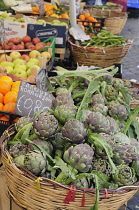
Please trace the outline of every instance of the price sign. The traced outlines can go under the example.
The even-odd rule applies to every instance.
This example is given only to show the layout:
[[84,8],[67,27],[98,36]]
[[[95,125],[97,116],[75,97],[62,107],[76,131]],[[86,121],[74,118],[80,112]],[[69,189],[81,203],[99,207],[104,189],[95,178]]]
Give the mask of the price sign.
[[45,69],[41,69],[41,70],[36,77],[36,84],[37,88],[38,88],[44,91],[47,91],[46,78],[46,73]]
[[38,0],[38,3],[40,16],[43,16],[45,12],[44,7],[44,0]]
[[5,31],[4,24],[4,20],[0,20],[0,39],[2,43],[2,45],[5,41]]
[[54,99],[53,95],[52,95],[48,93],[43,91],[44,90],[39,89],[36,87],[25,82],[21,82],[19,91],[17,99],[16,108],[16,114],[20,115],[21,116],[28,116],[32,117],[35,112],[38,112],[42,110],[45,111],[47,111],[51,108],[53,97]]

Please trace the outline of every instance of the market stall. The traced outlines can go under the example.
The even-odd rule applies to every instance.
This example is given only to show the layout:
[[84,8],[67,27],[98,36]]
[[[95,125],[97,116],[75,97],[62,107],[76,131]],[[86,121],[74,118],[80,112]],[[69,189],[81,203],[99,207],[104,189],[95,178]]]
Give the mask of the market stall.
[[0,123],[0,146],[1,152],[0,183],[3,183],[0,193],[0,210],[17,210],[23,209],[42,210],[46,209],[75,210],[79,209],[112,210],[125,209],[124,205],[139,189],[138,151],[139,143],[139,124],[138,120],[139,106],[139,84],[117,77],[122,62],[134,42],[119,35],[127,20],[128,14],[122,11],[122,5],[109,4],[98,6],[84,6],[78,11],[76,7],[77,3],[73,0],[68,4],[53,2],[53,4],[45,2],[30,4],[26,7],[20,5],[12,7],[14,14],[1,11],[0,22]]

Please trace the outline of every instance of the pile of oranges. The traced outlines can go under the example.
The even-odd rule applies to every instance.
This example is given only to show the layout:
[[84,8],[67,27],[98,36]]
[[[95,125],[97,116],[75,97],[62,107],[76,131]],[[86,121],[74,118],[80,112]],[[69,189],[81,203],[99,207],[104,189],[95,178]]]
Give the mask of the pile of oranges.
[[[0,120],[7,121],[11,120],[9,119],[11,118],[7,115],[2,114],[1,111],[5,112],[14,113],[15,113],[15,109],[17,97],[19,89],[20,83],[20,81],[18,81],[12,82],[14,81],[10,78],[12,77],[6,76],[1,76],[0,79]],[[15,117],[15,121],[19,120],[18,119],[18,118],[16,119]]]
[[79,15],[78,20],[77,18],[77,23],[80,24],[85,25],[89,25],[94,26],[92,25],[99,26],[100,26],[100,23],[97,22],[99,21],[88,13],[84,14]]

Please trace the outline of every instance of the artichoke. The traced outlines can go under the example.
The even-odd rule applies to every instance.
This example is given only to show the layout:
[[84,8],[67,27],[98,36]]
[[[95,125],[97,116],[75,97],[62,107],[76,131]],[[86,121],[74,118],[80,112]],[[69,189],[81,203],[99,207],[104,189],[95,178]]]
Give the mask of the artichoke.
[[57,119],[54,116],[47,113],[45,114],[43,114],[35,118],[33,126],[34,130],[34,133],[37,134],[35,135],[41,139],[45,139],[50,137],[54,135],[57,131],[58,127],[58,123]]
[[92,111],[95,112],[99,112],[106,116],[108,111],[107,105],[106,107],[104,104],[96,104],[92,107]]
[[59,88],[56,88],[55,92],[56,96],[60,95],[61,94],[70,94],[68,90],[68,89],[61,87],[57,87]]
[[113,80],[113,76],[107,74],[107,73],[110,73],[107,71],[102,72],[105,73],[106,73],[106,75],[105,75],[101,77],[100,78],[101,81],[104,81],[108,83],[106,84],[111,84]]
[[24,116],[26,117],[23,117],[19,118],[19,119],[15,124],[15,128],[17,132],[20,130],[26,125],[34,121],[33,120],[31,117]]
[[99,132],[110,134],[110,135],[116,133],[118,129],[118,126],[115,120],[112,118],[108,116],[106,117],[99,112],[92,112],[88,117],[85,123],[88,127],[89,128],[94,132],[94,131],[98,133],[101,133]]
[[56,120],[60,120],[58,121],[63,124],[67,121],[73,118],[75,118],[76,114],[77,107],[73,104],[64,104],[62,105],[61,105],[57,107],[56,108],[54,111],[54,116],[58,119]]
[[24,161],[25,155],[21,155],[17,156],[15,159],[14,157],[14,162],[18,164],[23,167],[24,167]]
[[131,97],[137,99],[138,101],[139,97],[139,89],[135,87],[133,87],[129,89],[129,92],[128,92]]
[[130,88],[132,87],[132,84],[130,80],[124,80],[124,86]]
[[21,143],[17,143],[15,144],[11,146],[10,145],[9,151],[10,155],[14,158],[15,158],[21,155],[25,155],[28,151],[28,146]]
[[105,160],[100,158],[98,159],[94,159],[92,165],[92,170],[96,171],[100,171],[98,172],[103,173],[107,175],[108,176],[112,175],[111,174],[111,167],[107,160]]
[[134,147],[128,144],[126,144],[118,143],[113,150],[113,160],[116,164],[121,165],[119,164],[124,164],[128,165],[135,159],[136,155],[136,153]]
[[118,101],[114,100],[113,101],[109,101],[107,104],[108,109],[110,109],[116,105],[120,104]]
[[[43,149],[49,154],[52,154],[53,148],[52,144],[48,141],[40,140],[42,139],[37,139],[33,140],[33,142],[34,144],[39,146]],[[34,150],[33,144],[32,146],[30,143],[28,147],[31,149],[29,150]]]
[[47,167],[47,159],[45,154],[40,151],[36,150],[28,152],[25,156],[24,161],[25,168],[29,170],[31,172],[37,176],[44,173],[46,171]]
[[128,116],[127,110],[126,109],[124,105],[118,104],[116,105],[114,105],[109,111],[109,115],[114,118],[117,119],[122,120],[126,120]]
[[112,101],[117,99],[118,95],[118,94],[117,90],[113,87],[111,86],[107,86],[105,93],[105,96],[108,101]]
[[61,93],[63,94],[59,94],[52,102],[52,108],[54,109],[58,106],[69,103],[72,104],[74,104],[74,102],[71,96],[71,94]]
[[117,132],[116,135],[115,133],[113,137],[115,142],[117,143],[130,144],[131,143],[131,139],[125,134],[120,132]]
[[113,181],[117,184],[119,185],[117,186],[125,186],[129,185],[129,186],[134,184],[135,183],[137,179],[136,178],[134,169],[133,169],[126,165],[120,165],[118,167],[117,165],[117,169],[116,172],[112,175]]
[[132,167],[134,170],[137,176],[139,176],[139,154],[138,154],[135,159],[132,163]]
[[91,183],[89,178],[85,177],[82,177],[82,178],[74,180],[72,183],[72,185],[76,186],[77,189],[83,189],[81,190],[86,189],[90,188],[90,183]]
[[101,94],[96,94],[92,96],[91,104],[93,105],[98,104],[105,104],[106,102],[106,98]]
[[75,146],[71,146],[69,149],[64,152],[63,158],[65,161],[65,162],[69,163],[72,167],[76,169],[80,172],[88,172],[91,168],[93,158],[94,154],[94,152],[92,148],[87,144],[86,143],[84,144],[80,144]]
[[114,78],[112,84],[113,82],[113,86],[116,87],[124,87],[124,81],[120,79],[116,78]]
[[84,140],[87,135],[87,133],[85,127],[83,123],[75,119],[71,119],[73,120],[68,120],[62,128],[61,132],[62,132],[63,137],[67,140],[72,142],[73,143],[80,143]]

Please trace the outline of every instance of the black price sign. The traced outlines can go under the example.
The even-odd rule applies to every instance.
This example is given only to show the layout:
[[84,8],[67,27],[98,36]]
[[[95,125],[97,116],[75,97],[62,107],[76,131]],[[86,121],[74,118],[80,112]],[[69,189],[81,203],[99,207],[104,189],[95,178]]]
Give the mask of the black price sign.
[[47,91],[46,78],[46,73],[45,69],[41,69],[41,70],[36,77],[36,82],[37,88],[38,88],[44,91]]
[[38,0],[38,3],[40,16],[43,16],[45,12],[44,7],[44,0]]
[[5,41],[5,31],[4,24],[4,20],[0,20],[0,39],[2,43],[2,45]]
[[28,116],[32,117],[35,112],[37,113],[38,112],[42,110],[45,111],[47,111],[51,108],[53,97],[54,99],[53,95],[52,95],[47,92],[42,91],[44,90],[39,89],[36,87],[25,82],[21,82],[19,91],[16,106],[16,114],[20,115],[21,116]]

